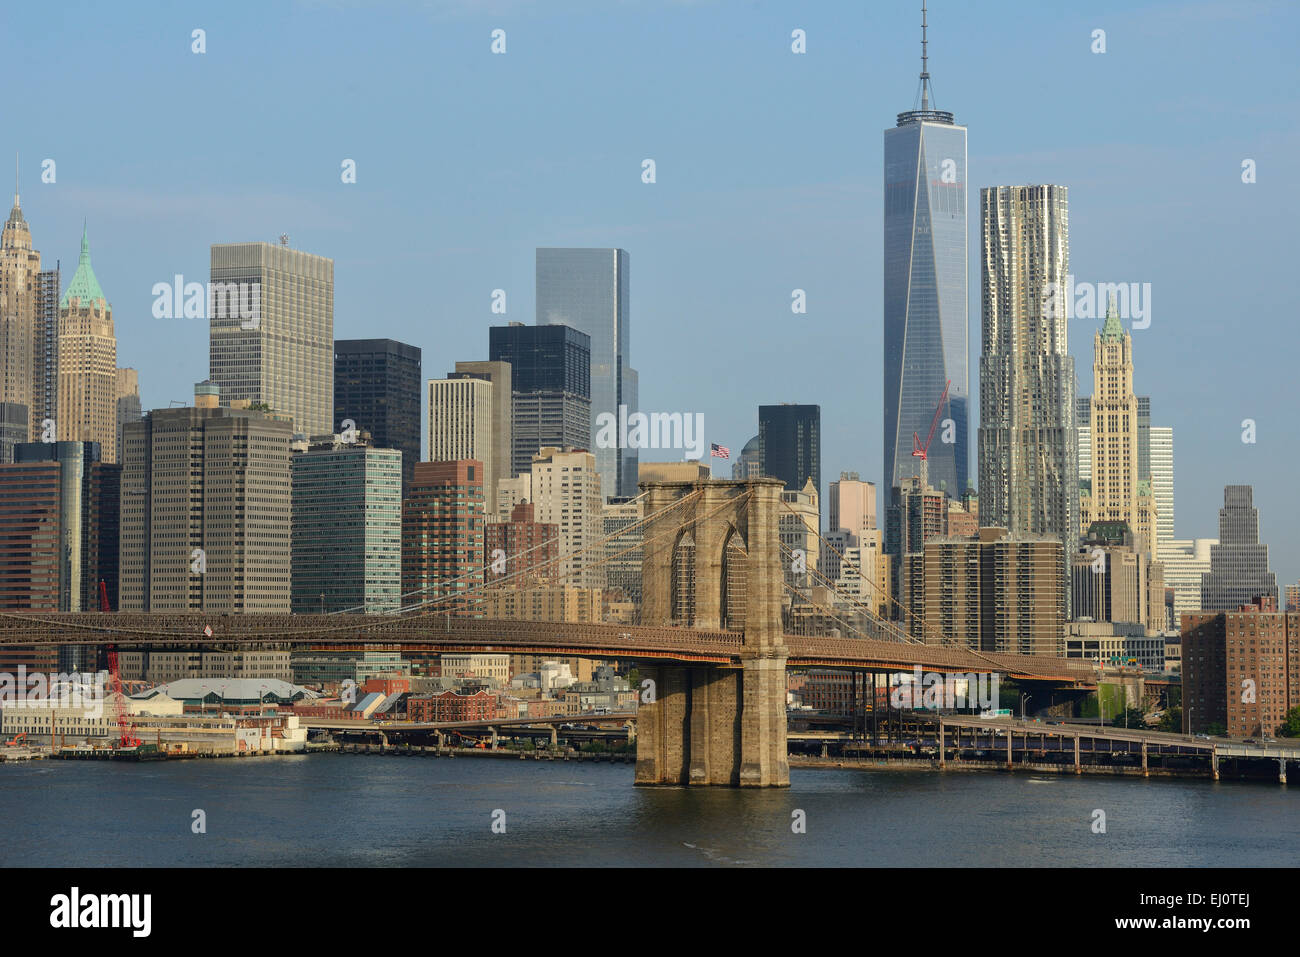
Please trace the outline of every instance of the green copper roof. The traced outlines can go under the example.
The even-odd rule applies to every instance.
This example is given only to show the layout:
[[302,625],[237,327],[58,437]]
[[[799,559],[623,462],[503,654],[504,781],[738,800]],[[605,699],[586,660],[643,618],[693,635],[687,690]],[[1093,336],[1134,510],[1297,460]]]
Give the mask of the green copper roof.
[[77,298],[85,302],[102,299],[107,305],[106,299],[98,282],[91,265],[87,234],[84,225],[79,264],[73,277],[60,301],[60,307],[67,307],[72,298]]
[[1124,334],[1122,325],[1116,312],[1116,304],[1113,292],[1109,299],[1105,322],[1101,333],[1103,340],[1117,340],[1122,339]]

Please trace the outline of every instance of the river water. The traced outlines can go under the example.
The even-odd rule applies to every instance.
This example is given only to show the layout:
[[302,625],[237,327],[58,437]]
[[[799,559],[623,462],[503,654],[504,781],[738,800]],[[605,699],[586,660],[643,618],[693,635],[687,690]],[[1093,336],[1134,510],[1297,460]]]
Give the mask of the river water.
[[[1300,788],[1261,783],[905,771],[792,769],[789,790],[633,788],[631,765],[477,759],[404,758],[326,753],[307,756],[135,764],[45,761],[0,766],[0,864],[7,866],[722,866],[749,865],[856,866],[1292,866],[1300,856]],[[193,832],[199,809],[207,832]],[[794,832],[801,810],[806,832]]]

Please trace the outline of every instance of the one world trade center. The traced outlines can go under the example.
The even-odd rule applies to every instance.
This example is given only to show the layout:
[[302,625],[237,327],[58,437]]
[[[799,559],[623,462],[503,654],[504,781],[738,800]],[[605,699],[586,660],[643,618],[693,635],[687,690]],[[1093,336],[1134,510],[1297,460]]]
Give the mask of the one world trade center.
[[969,379],[968,356],[967,130],[955,123],[953,113],[932,109],[926,35],[925,9],[923,5],[921,95],[920,108],[898,114],[896,127],[884,131],[884,199],[883,354],[885,495],[912,476],[922,474],[914,448],[926,446],[933,422],[936,427],[926,449],[928,484],[958,498],[967,488]]

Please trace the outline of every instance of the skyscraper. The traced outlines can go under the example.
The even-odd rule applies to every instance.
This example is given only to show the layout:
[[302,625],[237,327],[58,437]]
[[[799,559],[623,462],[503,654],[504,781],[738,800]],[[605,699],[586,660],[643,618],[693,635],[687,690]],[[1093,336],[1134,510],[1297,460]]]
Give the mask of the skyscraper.
[[196,388],[195,407],[154,410],[125,428],[121,499],[120,610],[154,612],[200,610],[223,613],[290,612],[291,509],[290,424],[253,410],[219,408],[217,386],[201,382]]
[[591,383],[591,336],[562,324],[529,326],[513,322],[506,326],[489,328],[489,360],[510,362],[513,393],[511,419],[512,446],[509,475],[515,477],[530,470],[532,458],[542,447],[590,449],[592,444]]
[[484,576],[484,543],[485,519],[482,464],[474,459],[417,463],[410,494],[402,505],[402,582],[403,604],[409,606],[425,603],[427,613],[465,617],[481,617]]
[[[628,416],[639,410],[637,373],[630,366],[630,320],[629,257],[625,250],[614,248],[537,248],[536,253],[536,319],[538,325],[564,324],[590,336],[591,435],[596,435],[598,417],[606,413],[619,422],[620,407],[624,407]],[[603,498],[636,496],[638,452],[634,447],[594,448]]]
[[137,369],[118,367],[117,372],[116,395],[116,412],[117,432],[115,461],[121,463],[123,459],[122,442],[122,433],[125,425],[142,418],[142,406],[139,391],[139,378]]
[[955,124],[953,113],[931,108],[925,16],[923,11],[920,108],[898,114],[895,128],[884,131],[884,262],[883,295],[884,487],[887,495],[916,473],[912,456],[914,433],[925,440],[946,386],[947,398],[939,419],[951,419],[951,426],[937,432],[928,452],[928,483],[957,497],[968,487],[968,345],[967,128]]
[[788,491],[801,491],[810,478],[820,498],[821,493],[820,405],[781,404],[759,406],[759,433],[762,475],[782,479]]
[[486,506],[485,515],[495,514],[495,484],[501,473],[495,454],[498,445],[493,430],[494,384],[488,379],[465,373],[453,373],[445,379],[428,381],[428,447],[429,461],[442,463],[473,459],[477,464],[477,482],[482,488]]
[[38,277],[33,365],[34,393],[32,420],[32,441],[40,440],[41,424],[47,419],[57,422],[59,313],[62,287],[60,266],[57,259],[55,269],[40,271]]
[[[12,462],[12,440],[41,439],[40,420],[35,417],[36,383],[33,365],[36,343],[37,304],[40,271],[40,254],[32,248],[30,229],[23,216],[16,182],[12,209],[0,235],[0,403],[4,404],[5,429],[0,434],[0,462]],[[18,439],[20,419],[24,438]]]
[[1150,427],[1148,431],[1149,437],[1149,458],[1152,493],[1156,504],[1156,530],[1157,554],[1163,560],[1163,550],[1165,543],[1173,541],[1175,533],[1175,523],[1174,440],[1172,427]]
[[484,461],[485,498],[489,515],[495,514],[498,482],[511,476],[513,389],[512,384],[512,367],[508,361],[484,361],[457,361],[451,377],[470,376],[487,380],[492,386],[492,399],[490,429],[492,447],[490,455]]
[[1090,402],[1089,432],[1091,479],[1081,485],[1079,534],[1086,534],[1094,522],[1125,522],[1135,537],[1134,546],[1152,558],[1157,556],[1156,502],[1150,492],[1149,475],[1141,473],[1138,419],[1138,398],[1133,391],[1133,359],[1131,335],[1122,328],[1112,295],[1103,327],[1094,336],[1094,387]]
[[291,416],[295,432],[310,436],[335,432],[333,392],[334,261],[324,257],[264,242],[211,245],[210,379],[220,387],[221,401],[244,400],[269,405],[273,411]]
[[980,365],[979,492],[980,526],[1009,528],[1013,535],[1050,535],[1060,538],[1068,561],[1079,533],[1078,465],[1074,365],[1067,349],[1066,314],[1045,291],[1064,288],[1069,267],[1067,188],[1058,186],[989,187],[981,191],[982,247],[982,352]]
[[401,607],[402,453],[397,450],[336,441],[332,435],[295,452],[292,457],[292,609],[294,613],[394,613]]
[[57,434],[60,441],[95,442],[100,445],[103,462],[117,462],[118,398],[117,354],[112,312],[91,266],[88,238],[83,228],[80,258],[76,272],[60,301],[58,348],[58,405]]
[[1202,576],[1201,609],[1208,611],[1232,611],[1261,597],[1271,598],[1276,608],[1278,592],[1275,574],[1269,570],[1268,546],[1259,542],[1258,510],[1253,507],[1253,485],[1229,485],[1224,488],[1224,506],[1219,513],[1219,543],[1210,548],[1210,570]]
[[373,447],[395,449],[402,452],[403,495],[408,490],[421,450],[421,349],[390,339],[354,339],[334,341],[334,428],[341,431],[343,420],[352,419],[358,430],[370,432]]
[[564,584],[592,588],[605,586],[604,550],[592,548],[602,537],[605,501],[602,497],[602,476],[598,473],[594,455],[589,452],[565,452],[552,448],[539,450],[532,464],[532,479],[536,521],[557,525],[559,530],[559,556],[569,556],[553,564],[548,573],[550,577],[562,579]]

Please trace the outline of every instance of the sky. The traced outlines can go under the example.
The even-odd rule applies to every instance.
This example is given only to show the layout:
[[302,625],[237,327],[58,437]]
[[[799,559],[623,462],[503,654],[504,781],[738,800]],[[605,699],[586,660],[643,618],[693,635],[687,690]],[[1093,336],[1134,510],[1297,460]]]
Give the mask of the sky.
[[[335,338],[390,337],[422,347],[425,378],[443,377],[458,360],[485,359],[490,325],[533,321],[536,246],[622,246],[631,256],[631,364],[639,371],[641,410],[703,414],[707,439],[738,451],[757,430],[757,406],[790,401],[821,405],[823,486],[844,470],[882,481],[882,132],[918,102],[919,3],[822,0],[815,4],[717,0],[455,0],[363,3],[344,0],[235,0],[221,3],[11,4],[0,7],[0,56],[11,82],[0,115],[0,156],[18,153],[22,206],[44,265],[60,260],[69,281],[87,222],[95,271],[114,311],[119,365],[138,368],[145,409],[192,403],[193,384],[209,375],[206,322],[153,317],[154,283],[208,280],[209,244],[290,238],[293,246],[335,260]],[[964,2],[932,0],[928,46],[935,104],[969,129],[971,406],[976,410],[980,334],[979,187],[1048,182],[1069,186],[1071,271],[1079,281],[1151,283],[1151,326],[1133,332],[1136,392],[1152,396],[1152,424],[1174,427],[1177,537],[1215,537],[1224,484],[1252,484],[1279,587],[1300,577],[1296,484],[1296,247],[1300,8],[1285,2]],[[1073,319],[1068,330],[1082,395],[1091,393],[1094,319]],[[506,290],[506,315],[491,313],[492,290]],[[792,290],[806,290],[807,313],[791,313]],[[791,52],[793,30],[806,31],[806,53]],[[655,160],[656,182],[642,182],[642,160]],[[356,182],[342,182],[344,160],[355,161]],[[496,29],[505,30],[505,53],[491,52]],[[1255,183],[1242,182],[1244,161],[1254,160]],[[1243,442],[1244,420],[1254,420],[1254,443]]]

